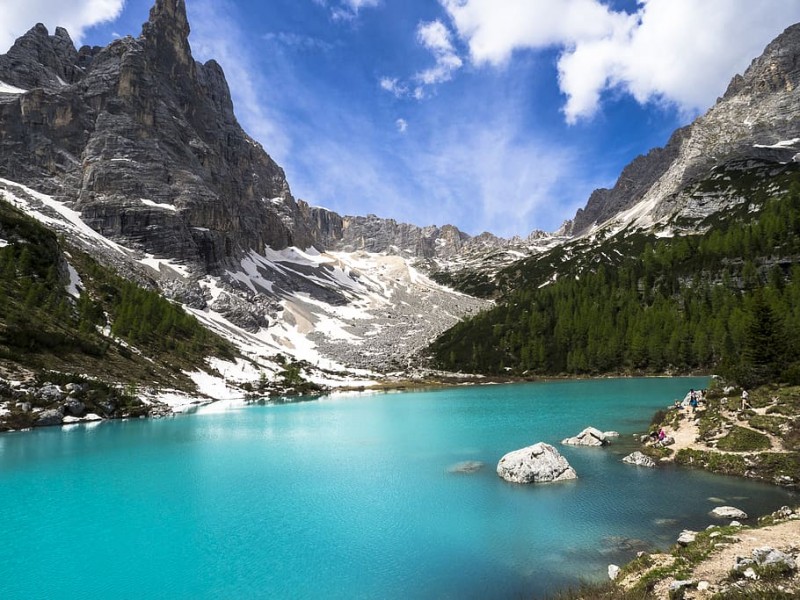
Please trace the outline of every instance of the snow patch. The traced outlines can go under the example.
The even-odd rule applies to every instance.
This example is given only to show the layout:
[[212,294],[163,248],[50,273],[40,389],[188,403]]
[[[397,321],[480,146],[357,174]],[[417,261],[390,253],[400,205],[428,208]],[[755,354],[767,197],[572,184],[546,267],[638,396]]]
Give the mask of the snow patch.
[[146,254],[146,258],[136,261],[153,269],[163,275],[172,276],[178,276],[185,279],[189,277],[191,273],[189,268],[174,261],[169,259],[156,258],[154,255]]
[[793,138],[795,139],[780,141],[772,145],[767,145],[755,144],[754,147],[764,149],[782,149],[791,148],[800,142],[800,138]]
[[8,246],[9,244],[10,243],[6,240],[0,238],[0,248],[3,248]]
[[4,82],[0,80],[0,93],[9,94],[23,94],[28,91],[11,85]]
[[66,288],[67,293],[74,298],[80,298],[81,292],[83,288],[83,284],[79,274],[71,264],[67,262],[67,266],[70,280]]
[[97,243],[127,256],[130,251],[100,234],[84,223],[80,217],[80,213],[73,210],[49,196],[38,192],[25,186],[6,179],[0,178],[0,184],[16,190],[34,199],[57,214],[59,218],[46,215],[33,207],[28,200],[19,196],[11,190],[5,189],[0,189],[0,195],[7,201],[42,223],[57,230],[70,230],[79,237]]
[[178,209],[173,205],[165,203],[157,203],[151,200],[147,199],[141,199],[141,203],[148,206],[158,208],[175,212],[177,212]]

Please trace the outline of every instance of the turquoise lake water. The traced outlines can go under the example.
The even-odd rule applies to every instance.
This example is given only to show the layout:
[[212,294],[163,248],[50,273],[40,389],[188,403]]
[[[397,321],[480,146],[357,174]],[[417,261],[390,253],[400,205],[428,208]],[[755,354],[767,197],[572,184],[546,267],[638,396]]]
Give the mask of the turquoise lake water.
[[[620,458],[633,449],[631,433],[644,431],[654,410],[668,405],[691,387],[705,387],[704,379],[628,379],[451,388],[439,391],[329,398],[296,404],[201,410],[198,414],[154,421],[142,420],[0,435],[0,598],[535,598],[586,578],[604,578],[608,563],[629,560],[639,549],[670,546],[682,528],[703,528],[714,521],[707,513],[722,500],[752,513],[768,512],[798,499],[784,490],[741,480],[674,468],[647,470],[621,464]],[[540,441],[554,443],[578,471],[578,481],[542,486],[521,486],[502,481],[494,470],[503,453]],[[613,447],[602,449],[562,447],[558,442],[590,425],[624,434]],[[486,465],[474,474],[452,474],[448,469],[461,461],[480,461]]]

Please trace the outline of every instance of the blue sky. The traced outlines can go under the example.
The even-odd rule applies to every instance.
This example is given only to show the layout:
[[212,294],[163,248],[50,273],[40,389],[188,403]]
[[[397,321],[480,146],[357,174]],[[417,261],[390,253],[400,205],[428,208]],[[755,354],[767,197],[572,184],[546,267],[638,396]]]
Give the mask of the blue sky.
[[[732,75],[743,70],[779,32],[800,19],[800,0],[647,0],[643,2],[586,0],[186,0],[192,32],[190,39],[196,60],[217,59],[225,70],[240,123],[285,170],[294,196],[345,214],[374,214],[420,225],[452,223],[472,235],[487,230],[500,235],[526,235],[535,229],[554,230],[584,204],[594,187],[612,186],[621,169],[634,157],[666,142],[673,130],[705,111],[724,90]],[[77,42],[104,45],[117,35],[138,35],[153,0],[7,0],[0,9],[0,52],[37,21],[67,27]]]

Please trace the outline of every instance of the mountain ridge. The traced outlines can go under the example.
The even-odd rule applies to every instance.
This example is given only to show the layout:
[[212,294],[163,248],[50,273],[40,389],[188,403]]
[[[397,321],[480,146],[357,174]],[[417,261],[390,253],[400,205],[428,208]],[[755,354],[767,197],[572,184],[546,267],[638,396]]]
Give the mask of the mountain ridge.
[[[52,36],[39,24],[23,35],[0,61],[0,187],[8,198],[103,259],[127,276],[159,289],[213,327],[229,330],[263,362],[282,350],[351,368],[384,370],[408,365],[428,341],[462,318],[492,304],[455,293],[435,281],[488,297],[498,297],[530,261],[579,253],[590,256],[600,239],[641,228],[665,236],[694,232],[709,215],[746,201],[723,186],[727,173],[718,173],[719,190],[702,189],[714,167],[755,159],[767,166],[792,159],[797,131],[798,26],[787,29],[743,75],[735,77],[723,98],[705,115],[674,133],[668,144],[630,162],[612,190],[595,190],[583,209],[559,231],[506,240],[487,233],[472,237],[450,225],[421,227],[374,216],[343,216],[294,198],[283,170],[238,124],[223,69],[214,59],[201,64],[192,57],[184,0],[156,0],[139,36],[119,38],[104,48],[74,47],[67,31],[58,27]],[[554,279],[559,261],[553,263],[541,286]]]

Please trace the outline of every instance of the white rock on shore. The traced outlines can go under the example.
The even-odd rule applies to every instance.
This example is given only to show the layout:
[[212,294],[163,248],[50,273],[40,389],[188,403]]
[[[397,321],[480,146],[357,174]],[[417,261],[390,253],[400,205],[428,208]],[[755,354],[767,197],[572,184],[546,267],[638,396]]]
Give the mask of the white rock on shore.
[[497,474],[505,480],[516,483],[544,483],[577,479],[577,474],[564,457],[552,446],[542,442],[540,442],[531,446],[510,452],[502,457],[497,466]]
[[607,444],[608,440],[605,433],[593,427],[588,427],[574,437],[563,439],[561,443],[565,445],[588,446],[601,446]]
[[747,513],[737,508],[730,506],[721,506],[713,509],[710,514],[715,517],[727,519],[747,519],[748,517]]

